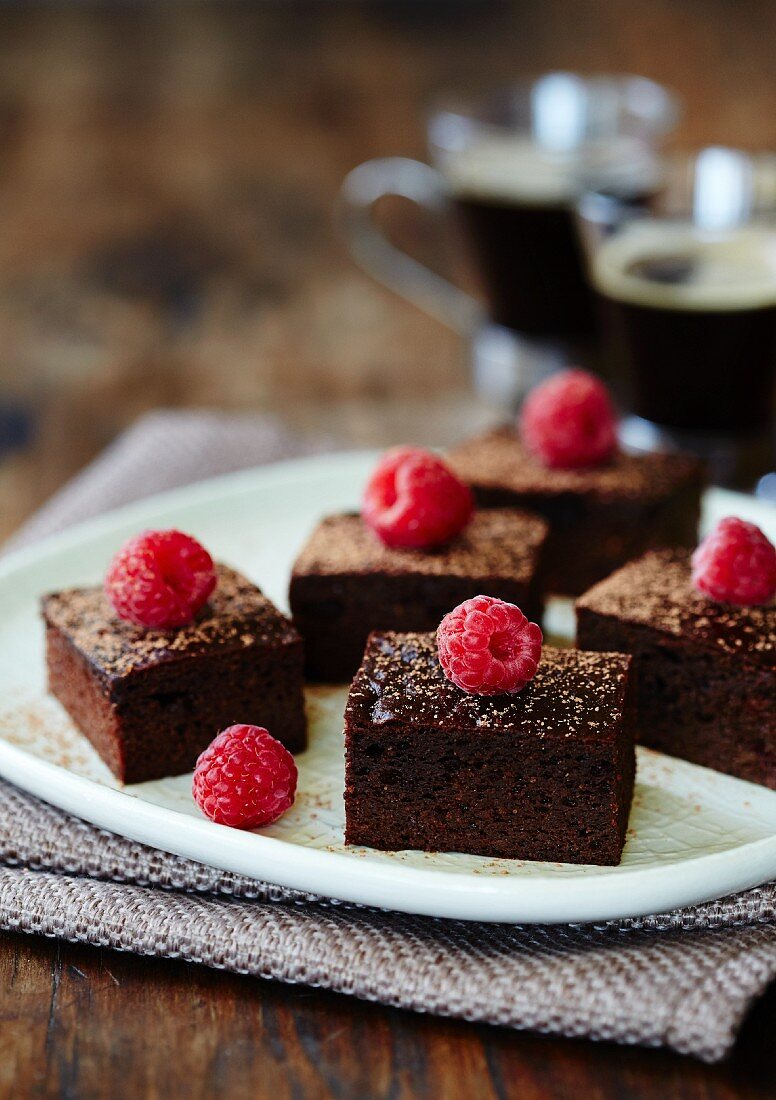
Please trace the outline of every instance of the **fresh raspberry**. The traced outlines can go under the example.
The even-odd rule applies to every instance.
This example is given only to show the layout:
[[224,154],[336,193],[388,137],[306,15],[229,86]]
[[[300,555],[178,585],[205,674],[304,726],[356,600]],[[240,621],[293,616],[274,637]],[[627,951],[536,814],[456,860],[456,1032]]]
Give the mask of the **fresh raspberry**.
[[542,647],[542,633],[538,625],[529,621],[516,605],[491,597],[480,595],[462,603],[444,617],[437,631],[437,640],[440,663],[447,678],[464,691],[484,695],[520,692],[536,673]]
[[607,390],[602,382],[592,375],[579,369],[570,369],[558,373],[532,391],[524,403],[520,420],[520,431],[525,446],[549,468],[578,468],[600,465],[611,457],[617,445],[617,419]]
[[726,517],[719,522],[714,530],[702,540],[692,556],[692,579],[696,589],[717,601],[745,606],[762,604],[771,600],[776,592],[776,549],[757,526],[736,517]]
[[221,731],[198,758],[193,776],[192,791],[195,802],[206,816],[217,823],[237,828],[250,829],[270,824],[287,811],[294,802],[298,773],[294,759],[290,752],[264,728],[245,724],[236,724]]
[[420,548],[442,544],[451,539],[465,527],[472,515],[473,503],[470,488],[457,478],[441,459],[426,450],[408,447],[389,450],[382,458],[368,482],[363,499],[362,514],[365,521],[385,544],[392,547]]
[[217,583],[214,564],[205,548],[192,537],[175,530],[147,531],[129,540],[119,551],[110,563],[104,582],[105,594],[120,617],[142,627],[163,629],[181,626],[192,621],[198,609],[205,603]]

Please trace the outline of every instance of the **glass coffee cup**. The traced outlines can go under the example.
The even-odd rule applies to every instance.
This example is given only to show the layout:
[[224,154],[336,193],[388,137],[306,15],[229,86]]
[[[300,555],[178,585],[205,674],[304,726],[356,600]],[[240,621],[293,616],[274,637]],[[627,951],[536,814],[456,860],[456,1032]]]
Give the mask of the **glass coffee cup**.
[[623,425],[624,441],[638,447],[692,450],[706,459],[716,480],[729,484],[747,485],[771,468],[776,358],[776,154],[751,155],[738,150],[714,147],[690,154],[672,156],[665,161],[661,186],[647,208],[636,211],[609,194],[590,192],[579,201],[580,232],[588,250],[590,278],[599,296],[613,372],[620,376],[632,415]]
[[[352,171],[343,184],[341,210],[344,230],[354,256],[373,276],[473,341],[475,375],[481,389],[498,400],[516,401],[525,387],[566,361],[590,362],[598,343],[597,315],[575,222],[575,203],[589,188],[610,194],[633,206],[647,201],[659,183],[658,143],[674,124],[678,113],[675,98],[654,82],[635,76],[584,77],[570,73],[553,73],[510,87],[475,108],[447,106],[433,112],[427,127],[432,166],[395,156],[368,162]],[[386,195],[400,195],[436,212],[452,210],[460,225],[484,294],[481,303],[388,242],[374,218],[374,205]]]

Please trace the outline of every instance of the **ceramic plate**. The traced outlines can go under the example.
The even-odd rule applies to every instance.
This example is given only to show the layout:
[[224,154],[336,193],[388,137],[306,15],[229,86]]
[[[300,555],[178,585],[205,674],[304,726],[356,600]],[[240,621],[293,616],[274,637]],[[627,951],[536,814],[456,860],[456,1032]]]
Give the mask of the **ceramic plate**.
[[[121,788],[55,700],[46,696],[43,639],[37,604],[42,592],[99,581],[116,546],[143,527],[175,525],[198,536],[216,556],[244,571],[284,608],[290,562],[322,512],[355,507],[374,455],[358,453],[303,460],[236,474],[142,501],[4,558],[0,568],[0,775],[46,800],[114,832],[212,866],[340,900],[441,917],[510,922],[576,922],[642,915],[717,897],[776,877],[776,793],[640,748],[635,798],[623,860],[618,868],[604,868],[410,851],[386,853],[343,845],[343,689],[312,689],[308,699],[311,722],[310,749],[299,757],[299,797],[284,819],[259,833],[235,831],[204,820],[191,800],[189,775]],[[704,526],[730,511],[753,519],[776,538],[776,508],[715,489],[705,496]],[[559,601],[550,608],[550,628],[558,634],[570,630],[570,606]]]

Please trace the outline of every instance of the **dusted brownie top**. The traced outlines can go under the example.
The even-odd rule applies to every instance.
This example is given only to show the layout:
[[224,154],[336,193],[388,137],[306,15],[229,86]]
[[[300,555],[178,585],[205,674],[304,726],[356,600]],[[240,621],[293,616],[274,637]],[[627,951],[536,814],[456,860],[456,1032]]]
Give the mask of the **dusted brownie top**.
[[703,647],[737,655],[767,666],[776,663],[776,604],[759,607],[741,607],[715,602],[695,589],[691,580],[690,552],[686,550],[662,550],[651,552],[629,563],[596,585],[577,601],[577,608],[633,624],[649,627]]
[[299,641],[299,635],[290,623],[253,583],[229,567],[218,564],[217,569],[217,585],[209,600],[192,624],[171,630],[145,630],[119,618],[108,602],[101,587],[68,590],[44,597],[43,612],[47,622],[58,629],[95,665],[108,676],[121,677],[137,670],[217,649],[246,647],[256,643],[280,646]]
[[511,695],[485,696],[466,693],[447,680],[438,661],[435,634],[380,632],[371,634],[361,667],[352,684],[346,711],[346,722],[378,725],[390,723],[444,729],[511,730],[520,735],[535,737],[553,736],[608,741],[617,737],[622,722],[630,658],[625,655],[544,647],[536,676],[521,692]]
[[662,499],[683,485],[699,482],[701,477],[701,464],[691,456],[650,453],[637,455],[618,453],[605,465],[579,469],[554,469],[546,467],[527,451],[512,427],[504,426],[463,443],[448,454],[447,460],[452,469],[467,483],[484,488],[502,489],[519,494],[554,495],[573,493],[602,499],[655,501]]
[[357,514],[340,514],[325,518],[314,531],[294,565],[294,575],[319,574],[328,575],[382,573],[458,576],[475,578],[504,577],[529,581],[536,568],[538,553],[547,536],[548,526],[541,518],[510,509],[496,510],[476,512],[464,531],[444,546],[428,549],[399,549],[386,547]]

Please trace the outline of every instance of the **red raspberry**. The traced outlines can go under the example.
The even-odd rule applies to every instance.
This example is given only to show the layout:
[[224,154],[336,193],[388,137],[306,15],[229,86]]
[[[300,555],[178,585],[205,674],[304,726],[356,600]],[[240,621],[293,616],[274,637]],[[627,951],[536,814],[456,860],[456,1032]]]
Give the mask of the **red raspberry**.
[[717,601],[745,606],[762,604],[771,600],[776,592],[776,549],[757,526],[736,517],[726,517],[719,522],[714,530],[702,540],[692,556],[692,579],[696,589]]
[[525,446],[549,468],[576,468],[594,466],[604,463],[611,457],[617,445],[616,417],[606,386],[594,376],[582,370],[570,369],[556,374],[531,392],[524,403],[520,420],[520,431]]
[[195,802],[206,816],[217,823],[237,828],[251,829],[272,823],[288,810],[294,801],[298,774],[294,759],[290,752],[264,728],[251,725],[236,724],[221,731],[198,758],[193,776],[192,791]]
[[129,540],[118,552],[109,565],[104,584],[105,594],[120,617],[142,627],[163,629],[181,626],[192,621],[197,611],[205,602],[215,587],[216,577],[213,561],[202,545],[190,536],[175,530],[147,531]]
[[446,677],[465,692],[484,695],[520,692],[535,675],[542,650],[542,633],[538,625],[529,621],[516,605],[491,597],[480,595],[462,603],[444,617],[437,631],[439,659]]
[[472,515],[473,505],[471,492],[437,456],[423,449],[406,447],[389,450],[382,458],[368,482],[363,499],[362,514],[365,521],[386,545],[393,547],[421,548],[441,544],[451,539],[465,527]]

